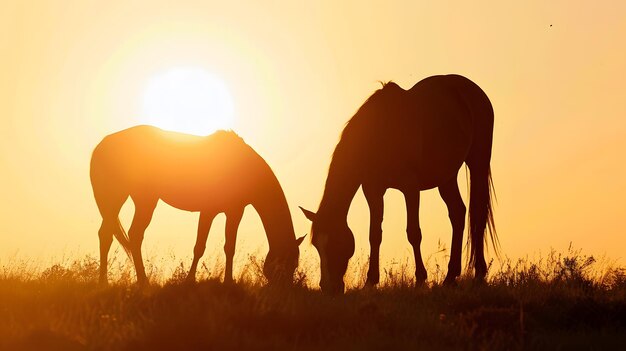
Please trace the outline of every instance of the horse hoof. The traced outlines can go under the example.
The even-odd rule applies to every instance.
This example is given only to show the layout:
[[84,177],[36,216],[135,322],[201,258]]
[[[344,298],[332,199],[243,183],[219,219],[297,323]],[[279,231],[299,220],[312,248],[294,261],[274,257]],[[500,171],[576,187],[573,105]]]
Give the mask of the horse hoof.
[[364,283],[366,284],[362,287],[365,289],[375,289],[377,285],[379,283],[372,280],[368,280]]
[[142,288],[147,288],[149,286],[149,282],[147,278],[142,278],[144,279],[138,279],[136,285],[137,287]]
[[428,286],[426,280],[427,279],[416,279],[415,284],[415,288],[419,288],[426,287]]
[[446,277],[443,283],[443,286],[450,287],[456,287],[458,284],[455,277],[450,278]]
[[486,285],[486,280],[484,276],[475,276],[474,280],[473,281],[474,285],[481,286]]

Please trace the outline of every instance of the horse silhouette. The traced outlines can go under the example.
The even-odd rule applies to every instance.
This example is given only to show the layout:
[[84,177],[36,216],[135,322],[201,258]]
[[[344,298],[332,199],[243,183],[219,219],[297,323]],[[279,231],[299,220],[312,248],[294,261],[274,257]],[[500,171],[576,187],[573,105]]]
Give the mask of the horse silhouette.
[[453,284],[461,271],[462,242],[466,209],[457,185],[457,174],[464,161],[470,170],[469,245],[469,266],[475,268],[475,279],[483,280],[487,271],[484,253],[485,230],[487,226],[494,246],[497,252],[497,238],[492,212],[491,198],[492,186],[490,164],[494,117],[492,105],[483,90],[467,78],[457,75],[427,77],[407,91],[390,81],[368,98],[346,125],[333,154],[322,199],[317,213],[302,209],[304,213],[312,222],[311,239],[320,256],[321,268],[320,288],[331,293],[344,292],[343,278],[349,260],[354,253],[354,238],[346,219],[350,204],[360,185],[370,210],[370,228],[369,233],[371,252],[366,284],[375,286],[379,281],[379,248],[382,240],[383,196],[388,188],[398,189],[405,195],[407,214],[407,237],[413,248],[416,268],[415,275],[417,283],[425,282],[427,275],[420,253],[422,235],[419,223],[419,192],[423,190],[437,187],[447,206],[453,230],[450,259],[445,283]]
[[[262,270],[270,282],[280,280],[291,279],[298,264],[299,252],[298,246],[304,237],[296,239],[291,216],[285,196],[279,182],[267,163],[234,132],[220,131],[204,137],[164,131],[153,126],[136,126],[107,136],[96,146],[91,159],[90,175],[94,196],[102,218],[102,223],[98,233],[100,242],[100,283],[107,283],[107,257],[114,235],[122,245],[135,265],[138,284],[147,283],[141,250],[144,233],[151,220],[155,208],[159,199],[176,208],[188,211],[199,211],[200,215],[193,261],[187,278],[194,281],[198,262],[204,252],[209,231],[214,217],[221,212],[226,214],[225,245],[226,263],[224,281],[232,281],[232,271],[237,231],[245,207],[250,204],[255,208],[261,218],[269,244],[269,251]],[[118,217],[121,208],[129,196],[135,204],[135,213],[127,236]]]

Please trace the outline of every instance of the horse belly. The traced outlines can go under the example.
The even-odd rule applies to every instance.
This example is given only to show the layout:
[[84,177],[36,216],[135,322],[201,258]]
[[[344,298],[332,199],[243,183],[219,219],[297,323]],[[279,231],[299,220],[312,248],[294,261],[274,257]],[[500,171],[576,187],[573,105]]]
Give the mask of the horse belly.
[[434,144],[424,147],[422,156],[415,165],[420,190],[425,190],[439,186],[456,176],[459,170],[466,158],[471,144],[469,142],[463,143],[440,145]]
[[144,182],[145,186],[140,192],[148,193],[151,196],[156,197],[171,206],[182,210],[191,211],[202,211],[207,210],[221,212],[234,206],[242,206],[244,197],[242,186],[237,186],[232,182],[238,178],[230,176],[227,171],[220,174],[214,174],[203,172],[181,172],[167,173],[159,175],[153,175],[150,181]]
[[417,170],[415,166],[410,164],[402,165],[386,163],[368,171],[363,178],[363,184],[375,184],[379,187],[386,188],[392,188],[400,190],[409,189],[414,189],[425,190],[439,186],[443,177],[426,172]]

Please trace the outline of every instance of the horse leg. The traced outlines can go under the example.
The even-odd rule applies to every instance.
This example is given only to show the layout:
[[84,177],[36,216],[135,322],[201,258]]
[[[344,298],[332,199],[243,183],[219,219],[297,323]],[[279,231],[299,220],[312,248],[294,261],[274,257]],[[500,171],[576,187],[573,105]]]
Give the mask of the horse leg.
[[[474,159],[467,159],[467,164],[470,171],[470,204],[469,208],[470,238],[470,262],[473,261],[475,272],[475,280],[480,281],[484,281],[487,273],[487,266],[484,253],[485,233],[488,224],[490,229],[494,229],[491,208],[490,185],[490,172],[488,158],[486,163],[483,159]],[[492,239],[497,239],[495,232],[491,232]]]
[[104,285],[108,283],[107,275],[108,271],[108,256],[115,232],[120,231],[118,216],[121,208],[128,197],[119,194],[115,194],[98,192],[98,198],[102,216],[103,219],[100,227],[98,233],[99,238],[100,254],[99,281],[100,284]]
[[233,259],[235,250],[237,233],[238,227],[240,223],[241,219],[243,215],[244,208],[240,208],[226,213],[227,221],[226,219],[225,238],[225,242],[224,249],[226,256],[226,262],[224,280],[225,283],[229,283],[233,281],[232,275],[233,263]]
[[133,202],[135,203],[135,212],[129,232],[130,247],[136,271],[138,285],[144,285],[147,283],[147,279],[143,262],[141,250],[141,247],[145,231],[150,222],[158,200],[139,199],[133,198]]
[[205,251],[207,238],[215,215],[214,213],[202,212],[201,211],[198,225],[197,238],[194,249],[194,256],[192,264],[189,272],[187,277],[187,281],[194,282],[198,263]]
[[367,275],[366,286],[374,286],[379,283],[380,278],[379,265],[379,251],[382,240],[382,226],[384,207],[384,197],[385,189],[374,188],[370,186],[363,185],[363,190],[370,212],[370,227],[369,231],[370,249],[371,251],[369,261],[369,266]]
[[115,230],[115,226],[117,226],[117,222],[109,219],[103,219],[101,226],[98,232],[99,240],[100,252],[99,283],[102,285],[106,285],[108,282],[107,275],[108,255],[113,239],[113,231]]
[[456,176],[445,184],[439,187],[439,192],[447,207],[452,227],[452,241],[449,265],[448,266],[448,272],[444,281],[444,284],[450,285],[455,283],[455,279],[460,275],[461,271],[462,249],[462,242],[465,225],[466,207],[462,199],[459,189]]
[[420,194],[418,190],[404,191],[407,213],[407,236],[410,243],[413,247],[416,272],[415,270],[416,284],[423,284],[427,278],[427,274],[421,255],[421,249],[420,247],[422,239],[422,235],[419,220],[419,208]]

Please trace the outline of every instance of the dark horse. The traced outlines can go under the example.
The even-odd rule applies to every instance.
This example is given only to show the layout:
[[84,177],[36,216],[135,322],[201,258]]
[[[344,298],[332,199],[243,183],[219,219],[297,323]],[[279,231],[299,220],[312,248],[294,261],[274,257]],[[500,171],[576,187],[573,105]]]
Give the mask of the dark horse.
[[[223,211],[226,215],[226,237],[224,249],[226,254],[225,281],[231,281],[233,261],[237,230],[245,208],[249,203],[256,209],[263,223],[270,248],[264,266],[264,272],[269,281],[291,279],[298,264],[299,251],[298,247],[303,238],[296,239],[289,209],[282,188],[268,164],[234,132],[219,131],[206,137],[202,137],[164,131],[152,126],[136,126],[107,136],[96,147],[92,155],[90,174],[95,199],[103,219],[99,230],[100,248],[100,283],[107,283],[107,257],[114,235],[133,259],[136,270],[138,283],[143,284],[147,282],[141,251],[144,234],[159,199],[174,207],[188,211],[200,211],[200,216],[193,260],[188,279],[194,280],[198,262],[204,252],[209,231],[214,217]],[[130,195],[135,205],[135,213],[127,236],[118,219],[119,210]]]
[[492,106],[487,96],[475,83],[458,74],[425,78],[406,91],[392,81],[371,95],[347,124],[334,151],[322,199],[317,213],[302,209],[312,223],[312,242],[320,254],[321,270],[320,288],[325,291],[341,293],[344,289],[343,277],[349,260],[354,253],[354,237],[346,221],[350,203],[361,185],[370,210],[370,235],[371,255],[366,284],[374,285],[379,282],[379,248],[382,240],[383,196],[387,188],[399,189],[404,195],[407,209],[407,236],[414,250],[417,283],[425,282],[427,276],[420,252],[421,234],[418,211],[420,190],[438,187],[441,196],[447,205],[453,230],[450,260],[445,283],[454,283],[461,271],[462,242],[466,209],[457,185],[457,174],[464,161],[469,168],[471,180],[470,190],[469,227],[470,267],[475,267],[475,279],[484,280],[487,270],[484,254],[485,231],[487,226],[495,248],[497,240],[492,213],[491,196],[492,188],[490,166],[494,116]]

